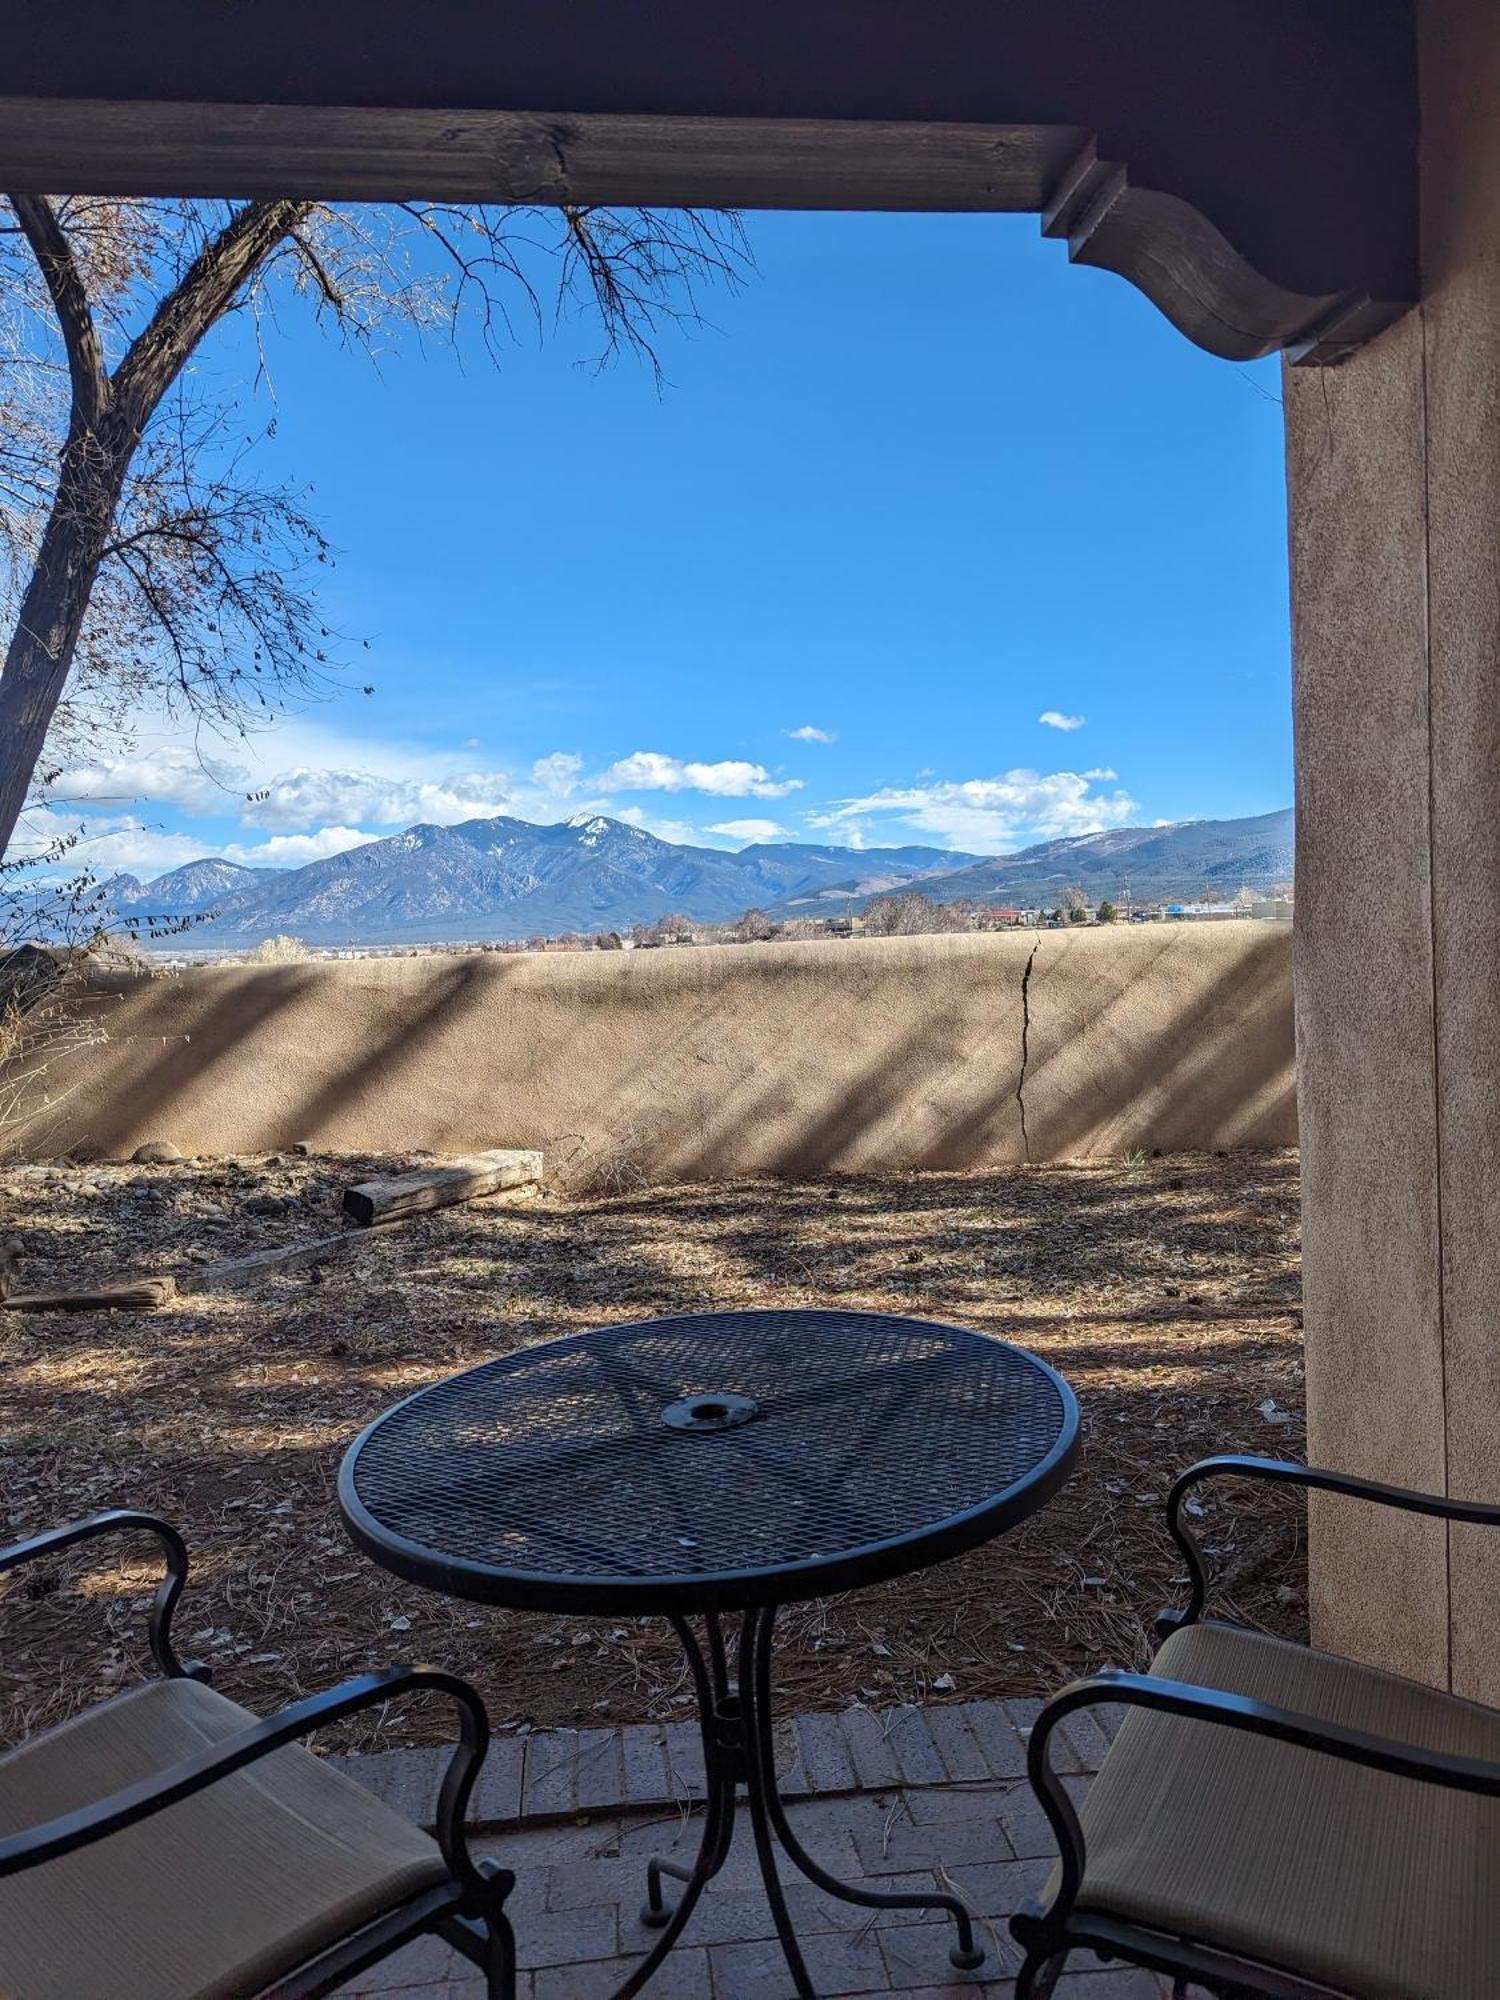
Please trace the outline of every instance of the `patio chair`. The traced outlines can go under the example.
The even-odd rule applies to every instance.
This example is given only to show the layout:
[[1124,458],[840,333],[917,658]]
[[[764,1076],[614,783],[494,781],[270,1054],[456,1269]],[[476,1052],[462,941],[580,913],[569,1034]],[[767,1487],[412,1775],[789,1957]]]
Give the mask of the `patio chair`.
[[[1057,1838],[1061,1858],[1041,1899],[1013,1916],[1011,1930],[1026,1954],[1016,2000],[1048,1995],[1067,1952],[1080,1947],[1174,1975],[1179,1996],[1189,1983],[1220,1995],[1375,2000],[1479,2000],[1500,1993],[1500,1711],[1325,1653],[1202,1617],[1208,1582],[1202,1553],[1182,1523],[1183,1500],[1200,1482],[1226,1475],[1290,1483],[1461,1523],[1500,1525],[1500,1507],[1419,1494],[1292,1463],[1226,1455],[1201,1462],[1179,1477],[1168,1499],[1169,1526],[1187,1561],[1192,1585],[1187,1611],[1159,1616],[1160,1647],[1147,1674],[1108,1672],[1067,1687],[1042,1710],[1029,1742],[1029,1776]],[[1124,1709],[1124,1720],[1078,1809],[1050,1762],[1051,1738],[1066,1716],[1100,1704]]]
[[[422,1933],[438,1932],[483,1971],[491,2000],[512,2000],[514,1943],[502,1906],[514,1877],[469,1853],[463,1819],[490,1738],[485,1708],[468,1684],[432,1666],[388,1667],[325,1690],[263,1721],[211,1689],[204,1669],[183,1664],[173,1645],[170,1621],[187,1576],[187,1548],[173,1527],[144,1513],[113,1509],[0,1551],[0,1573],[95,1537],[143,1531],[162,1545],[166,1569],[148,1620],[148,1645],[159,1674],[0,1755],[0,1991],[10,2000],[282,2000],[327,1993]],[[434,1839],[303,1747],[299,1740],[320,1727],[409,1693],[438,1694],[458,1710],[458,1741],[439,1792]]]

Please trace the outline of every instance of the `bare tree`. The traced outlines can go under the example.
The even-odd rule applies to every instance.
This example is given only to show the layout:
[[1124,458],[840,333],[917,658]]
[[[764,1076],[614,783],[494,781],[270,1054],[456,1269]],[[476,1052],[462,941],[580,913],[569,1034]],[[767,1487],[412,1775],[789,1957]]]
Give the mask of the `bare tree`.
[[735,218],[689,212],[500,209],[432,203],[340,207],[294,199],[225,203],[15,195],[0,210],[0,597],[12,628],[0,681],[0,858],[7,855],[27,802],[48,802],[50,753],[121,725],[145,698],[224,721],[277,706],[331,671],[329,635],[317,619],[315,579],[330,550],[294,490],[257,482],[239,414],[216,403],[188,368],[205,337],[232,313],[250,314],[256,330],[284,304],[299,304],[352,345],[370,345],[402,328],[456,334],[469,325],[492,357],[513,333],[516,316],[585,311],[596,316],[603,358],[628,349],[656,366],[656,337],[667,324],[696,320],[701,286],[737,277],[746,258]]
[[919,890],[907,890],[894,895],[871,898],[865,909],[865,930],[871,935],[915,935],[951,932],[972,928],[972,919],[954,905],[936,903]]
[[649,922],[632,926],[631,938],[639,946],[655,946],[674,943],[691,938],[696,926],[692,918],[681,912],[670,912]]
[[768,941],[776,935],[777,928],[760,907],[750,907],[738,918],[725,927],[725,934],[731,941],[742,942]]

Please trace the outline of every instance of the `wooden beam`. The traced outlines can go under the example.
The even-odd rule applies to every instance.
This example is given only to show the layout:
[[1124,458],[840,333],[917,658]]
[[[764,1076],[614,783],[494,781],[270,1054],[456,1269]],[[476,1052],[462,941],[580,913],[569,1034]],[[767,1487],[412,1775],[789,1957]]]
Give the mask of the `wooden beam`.
[[[1094,138],[1080,128],[642,117],[255,106],[0,100],[0,162],[7,187],[19,192],[55,191],[58,160],[69,161],[70,184],[104,194],[442,199],[460,201],[905,211],[1040,213],[1046,233],[1066,240],[1071,260],[1109,269],[1137,284],[1189,339],[1226,359],[1245,360],[1288,346],[1301,361],[1337,359],[1406,310],[1403,301],[1372,302],[1365,293],[1298,293],[1257,273],[1205,216],[1177,196],[1132,186],[1125,166],[1100,160]],[[1343,329],[1336,349],[1320,341],[1323,328]]]
[[971,124],[603,115],[448,109],[223,105],[0,98],[0,179],[15,192],[57,192],[63,170],[69,183],[97,193],[215,197],[279,195],[326,199],[422,198],[510,203],[610,203],[618,205],[1035,212],[1085,136],[1079,128]]
[[1414,301],[1419,281],[1414,0],[876,0],[655,0],[648,8],[607,0],[508,0],[500,9],[394,0],[270,0],[204,9],[201,0],[51,0],[12,11],[0,114],[0,186],[18,191],[607,204],[1054,212],[1080,194],[1060,234],[1077,260],[1112,269],[1143,288],[1195,342],[1234,359],[1287,346],[1297,359],[1336,360]]
[[383,1225],[370,1228],[347,1229],[328,1235],[248,1253],[185,1269],[182,1276],[183,1289],[194,1292],[253,1290],[285,1273],[333,1262],[369,1246],[373,1238],[383,1234]]
[[343,1211],[357,1224],[367,1226],[504,1191],[539,1184],[543,1163],[540,1151],[498,1149],[397,1176],[373,1180],[348,1189],[343,1196]]
[[153,1310],[175,1298],[175,1282],[169,1276],[134,1280],[108,1281],[96,1286],[72,1290],[11,1293],[0,1302],[0,1311],[32,1312],[49,1311],[89,1311],[115,1309]]

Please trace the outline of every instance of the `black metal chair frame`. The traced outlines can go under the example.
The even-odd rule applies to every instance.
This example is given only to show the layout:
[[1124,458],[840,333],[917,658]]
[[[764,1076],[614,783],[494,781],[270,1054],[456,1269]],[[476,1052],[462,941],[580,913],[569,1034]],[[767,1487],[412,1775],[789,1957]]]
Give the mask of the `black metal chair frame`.
[[[1085,1838],[1072,1801],[1050,1760],[1051,1738],[1059,1723],[1078,1710],[1101,1705],[1140,1707],[1235,1729],[1429,1784],[1500,1798],[1500,1763],[1442,1753],[1339,1725],[1251,1698],[1146,1674],[1107,1671],[1067,1686],[1045,1706],[1031,1733],[1028,1775],[1058,1842],[1062,1862],[1050,1903],[1034,1902],[1012,1917],[1011,1930],[1027,1956],[1015,1987],[1017,2000],[1047,2000],[1068,1952],[1081,1948],[1173,1975],[1178,1996],[1190,1981],[1230,2000],[1327,2000],[1338,1991],[1263,1962],[1075,1907],[1085,1868]],[[1210,1478],[1235,1476],[1301,1486],[1468,1525],[1500,1525],[1500,1506],[1423,1494],[1298,1463],[1223,1454],[1198,1462],[1178,1477],[1167,1498],[1168,1526],[1187,1563],[1192,1586],[1186,1610],[1160,1612],[1155,1625],[1160,1639],[1200,1620],[1210,1580],[1202,1551],[1182,1520],[1183,1503],[1192,1489]]]
[[[432,1665],[381,1668],[309,1697],[211,1747],[100,1800],[0,1840],[0,1876],[12,1875],[70,1853],[149,1818],[253,1762],[336,1721],[407,1694],[438,1694],[455,1705],[460,1735],[440,1788],[435,1817],[436,1837],[449,1874],[265,1988],[256,2000],[314,2000],[423,1934],[435,1931],[483,1971],[490,2000],[513,2000],[516,1982],[514,1937],[503,1904],[515,1880],[510,1872],[470,1854],[465,1831],[466,1811],[490,1742],[489,1718],[477,1693],[462,1680]],[[209,1681],[208,1669],[181,1661],[172,1642],[171,1621],[189,1574],[187,1547],[177,1530],[151,1514],[115,1508],[47,1532],[0,1551],[0,1574],[98,1536],[137,1532],[154,1536],[165,1556],[165,1570],[148,1618],[148,1644],[160,1677]]]

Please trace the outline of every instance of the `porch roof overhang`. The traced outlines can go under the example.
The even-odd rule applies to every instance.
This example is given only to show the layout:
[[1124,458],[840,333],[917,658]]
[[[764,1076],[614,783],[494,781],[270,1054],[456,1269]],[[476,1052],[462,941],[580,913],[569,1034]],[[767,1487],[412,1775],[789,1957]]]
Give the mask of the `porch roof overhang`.
[[1282,347],[1298,362],[1337,362],[1417,299],[1417,80],[1412,0],[756,0],[494,0],[250,0],[53,0],[10,10],[0,105],[0,185],[17,191],[622,204],[1035,212],[1078,262],[1109,268],[1137,284],[1186,335],[1216,354],[1241,360]]

